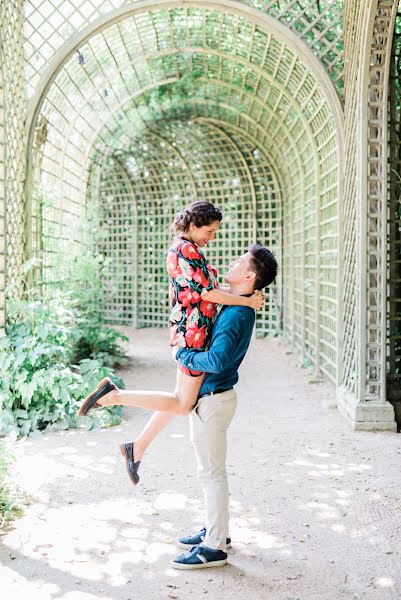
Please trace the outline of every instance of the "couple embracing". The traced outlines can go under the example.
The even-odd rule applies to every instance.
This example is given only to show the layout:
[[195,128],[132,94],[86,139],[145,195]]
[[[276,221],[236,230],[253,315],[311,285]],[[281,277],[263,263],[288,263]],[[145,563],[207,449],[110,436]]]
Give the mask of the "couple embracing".
[[177,545],[188,551],[174,558],[171,564],[176,569],[195,569],[221,566],[227,563],[227,549],[231,543],[229,532],[229,495],[226,468],[227,430],[235,414],[237,399],[234,387],[238,380],[238,369],[248,349],[255,321],[255,311],[264,307],[263,289],[272,283],[277,273],[277,262],[269,250],[258,244],[252,244],[246,252],[231,263],[224,277],[227,287],[219,287],[216,270],[207,261],[201,249],[214,239],[223,217],[221,211],[211,203],[198,201],[176,214],[173,226],[175,237],[167,255],[171,311],[169,325],[173,356],[177,363],[176,387],[173,393],[137,390],[119,390],[109,378],[103,379],[98,386],[83,402],[78,415],[84,415],[96,408],[113,405],[132,406],[153,410],[153,415],[135,441],[121,444],[120,450],[125,459],[129,477],[135,485],[139,482],[139,469],[144,453],[161,430],[177,415],[190,415],[190,435],[195,451],[198,475],[203,488],[206,514],[205,526],[199,533],[178,539]]

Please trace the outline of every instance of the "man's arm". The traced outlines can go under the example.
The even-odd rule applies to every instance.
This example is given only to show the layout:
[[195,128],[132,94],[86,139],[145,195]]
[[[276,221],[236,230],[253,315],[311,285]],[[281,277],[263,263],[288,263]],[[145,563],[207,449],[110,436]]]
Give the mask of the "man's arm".
[[225,318],[227,313],[223,312],[219,317],[215,327],[218,327],[214,334],[212,345],[208,351],[202,352],[182,348],[177,351],[176,358],[182,365],[192,370],[200,371],[208,373],[221,373],[230,365],[232,353],[239,339],[243,336],[244,330],[245,320],[243,316],[237,316],[234,318]]

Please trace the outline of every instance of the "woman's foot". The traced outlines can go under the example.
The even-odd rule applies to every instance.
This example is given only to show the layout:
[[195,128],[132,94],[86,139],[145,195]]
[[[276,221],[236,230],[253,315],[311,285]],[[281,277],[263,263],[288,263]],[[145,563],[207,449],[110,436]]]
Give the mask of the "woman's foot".
[[107,377],[101,380],[98,385],[96,389],[87,396],[83,402],[78,412],[78,416],[86,416],[91,410],[102,407],[104,403],[99,403],[100,399],[107,394],[118,389],[111,379]]
[[126,460],[126,465],[128,474],[132,482],[137,485],[140,479],[138,473],[139,466],[141,461],[137,460],[137,456],[135,456],[134,442],[129,442],[127,443],[120,444],[120,451],[122,455]]

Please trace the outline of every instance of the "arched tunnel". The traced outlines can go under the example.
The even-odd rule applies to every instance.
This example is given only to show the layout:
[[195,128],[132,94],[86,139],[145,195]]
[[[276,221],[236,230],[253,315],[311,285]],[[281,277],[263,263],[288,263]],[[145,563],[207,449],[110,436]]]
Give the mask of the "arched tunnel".
[[268,292],[265,310],[258,316],[256,330],[260,336],[282,331],[305,359],[334,382],[338,380],[341,321],[338,313],[342,127],[341,104],[336,88],[316,54],[301,38],[277,20],[239,2],[141,2],[103,16],[69,39],[53,57],[33,96],[28,117],[28,155],[32,163],[28,194],[30,220],[28,235],[29,253],[42,256],[44,281],[50,283],[60,276],[60,257],[70,248],[72,239],[80,243],[80,224],[91,215],[99,235],[99,248],[111,261],[110,277],[104,281],[107,322],[140,326],[165,326],[168,315],[167,280],[164,263],[170,236],[169,225],[176,210],[196,199],[208,200],[221,207],[224,217],[219,235],[206,254],[217,266],[221,278],[229,261],[246,250],[249,243],[256,241],[268,246],[276,255],[281,269],[275,286]]

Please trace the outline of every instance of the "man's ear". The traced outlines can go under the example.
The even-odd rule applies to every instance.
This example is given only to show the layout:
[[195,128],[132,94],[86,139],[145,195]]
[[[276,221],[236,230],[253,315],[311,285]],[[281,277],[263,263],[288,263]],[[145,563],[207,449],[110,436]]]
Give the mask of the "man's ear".
[[256,273],[252,271],[248,271],[246,275],[246,279],[249,281],[252,281],[256,279]]

